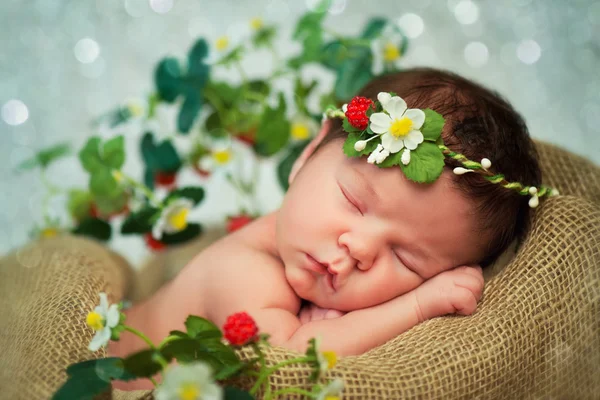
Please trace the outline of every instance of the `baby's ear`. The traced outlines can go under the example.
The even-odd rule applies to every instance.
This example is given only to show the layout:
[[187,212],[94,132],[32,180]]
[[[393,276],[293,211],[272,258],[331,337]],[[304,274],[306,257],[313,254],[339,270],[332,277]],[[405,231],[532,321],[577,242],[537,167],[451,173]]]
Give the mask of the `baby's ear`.
[[295,162],[288,178],[288,182],[290,185],[298,172],[308,159],[315,150],[318,145],[322,142],[330,128],[331,122],[328,118],[323,123],[319,132],[315,138],[306,146],[301,154]]

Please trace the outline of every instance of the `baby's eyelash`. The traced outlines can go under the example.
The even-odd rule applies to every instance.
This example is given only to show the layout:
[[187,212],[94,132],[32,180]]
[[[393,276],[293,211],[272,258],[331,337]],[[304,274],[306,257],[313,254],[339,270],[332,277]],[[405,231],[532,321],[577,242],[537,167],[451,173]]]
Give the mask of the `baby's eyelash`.
[[346,192],[342,187],[341,185],[339,186],[342,193],[346,200],[362,215],[363,215],[363,213],[360,209],[349,197]]

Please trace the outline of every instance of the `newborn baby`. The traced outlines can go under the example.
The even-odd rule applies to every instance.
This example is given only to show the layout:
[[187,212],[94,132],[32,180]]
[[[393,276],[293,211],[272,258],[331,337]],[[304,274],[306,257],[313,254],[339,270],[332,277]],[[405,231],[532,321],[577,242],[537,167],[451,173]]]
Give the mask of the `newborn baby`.
[[[171,329],[184,329],[184,319],[191,314],[203,316],[221,327],[228,315],[245,310],[255,319],[260,330],[271,335],[271,344],[305,352],[309,338],[321,336],[321,347],[341,355],[361,354],[390,340],[426,319],[453,313],[468,315],[475,311],[484,287],[481,266],[487,265],[506,248],[522,228],[528,212],[527,197],[491,182],[475,173],[456,175],[451,168],[459,165],[449,158],[439,179],[429,185],[408,180],[400,167],[382,168],[363,157],[349,158],[342,149],[346,136],[340,121],[330,119],[300,157],[290,177],[291,184],[280,209],[259,219],[217,242],[195,257],[174,280],[162,287],[155,295],[126,311],[128,324],[143,331],[155,342],[165,339]],[[410,108],[433,109],[446,119],[442,135],[446,146],[472,160],[493,159],[495,173],[503,173],[508,181],[518,181],[528,185],[539,185],[541,178],[534,149],[523,121],[511,106],[494,93],[457,75],[432,69],[413,69],[380,77],[369,83],[358,95],[375,100],[380,92],[392,92],[404,99]],[[110,355],[123,356],[144,347],[144,342],[126,333],[119,342],[111,342],[109,350]]]

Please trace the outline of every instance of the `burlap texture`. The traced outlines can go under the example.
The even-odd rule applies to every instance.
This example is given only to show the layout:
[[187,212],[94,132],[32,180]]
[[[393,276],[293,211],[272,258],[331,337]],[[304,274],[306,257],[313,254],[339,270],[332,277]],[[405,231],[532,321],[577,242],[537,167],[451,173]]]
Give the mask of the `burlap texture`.
[[[514,259],[503,269],[488,278],[482,300],[475,314],[468,317],[450,316],[433,319],[417,326],[384,345],[361,356],[342,358],[330,376],[340,376],[346,383],[344,399],[379,398],[383,399],[412,398],[468,399],[475,398],[544,398],[600,398],[600,169],[587,161],[551,146],[538,144],[546,182],[573,196],[562,196],[544,201],[534,213],[530,227]],[[92,334],[85,325],[85,314],[98,303],[97,292],[106,291],[111,301],[117,301],[124,294],[129,272],[123,262],[100,246],[79,238],[69,237],[39,242],[0,261],[0,347],[2,354],[0,369],[0,397],[14,399],[48,398],[65,379],[64,369],[68,364],[93,357],[86,349]],[[271,382],[277,388],[290,386],[303,387],[307,384],[308,368],[291,366],[273,376]],[[279,348],[268,350],[268,362],[275,363],[294,355]],[[125,400],[151,398],[148,392],[124,393],[115,391],[112,398]]]

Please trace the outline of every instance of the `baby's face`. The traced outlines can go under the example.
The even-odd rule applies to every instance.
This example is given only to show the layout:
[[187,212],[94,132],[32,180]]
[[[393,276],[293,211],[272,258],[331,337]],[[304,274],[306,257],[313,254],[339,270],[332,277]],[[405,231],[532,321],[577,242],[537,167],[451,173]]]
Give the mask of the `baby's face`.
[[475,262],[481,255],[470,203],[451,185],[451,172],[447,171],[434,184],[422,185],[407,181],[399,167],[381,168],[367,163],[365,158],[350,159],[343,154],[341,140],[335,140],[320,149],[302,168],[291,185],[277,216],[277,247],[285,267],[286,277],[297,295],[322,307],[348,311],[369,307],[389,300],[414,289],[427,279],[445,270]]

